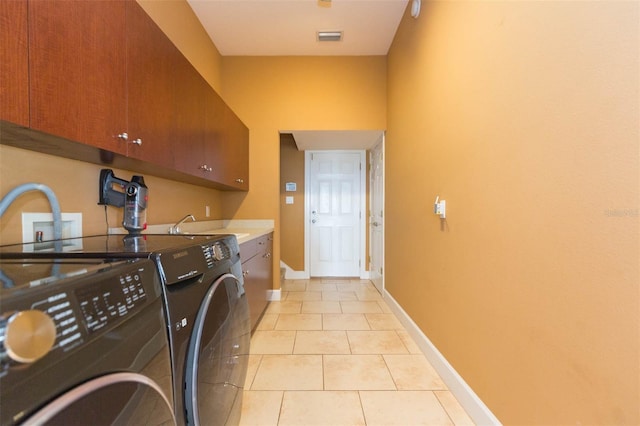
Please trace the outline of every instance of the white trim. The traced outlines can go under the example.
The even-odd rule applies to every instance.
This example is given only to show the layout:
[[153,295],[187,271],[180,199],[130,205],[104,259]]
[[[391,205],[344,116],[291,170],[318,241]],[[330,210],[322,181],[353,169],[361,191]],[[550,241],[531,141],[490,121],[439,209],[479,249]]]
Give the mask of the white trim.
[[287,265],[286,263],[281,260],[280,263],[280,267],[285,269],[285,279],[310,279],[309,275],[307,271],[298,271],[294,270]]
[[457,372],[429,339],[385,288],[384,297],[387,302],[389,307],[404,326],[429,361],[467,413],[477,425],[502,425],[498,419],[480,399],[471,388]]
[[[379,141],[371,149],[375,149],[380,145],[382,158],[382,194],[379,195],[382,197],[383,212],[382,217],[382,222],[383,232],[382,230],[381,264],[383,268],[383,272],[381,273],[382,291],[384,294],[385,288],[385,277],[384,273],[385,263],[385,257],[386,243],[385,234],[386,200],[385,196],[386,176],[386,171],[385,162],[386,156],[385,152],[386,136],[386,131],[383,131]],[[369,237],[369,256],[371,256],[372,246],[372,228],[369,223],[368,231]],[[373,188],[369,187],[370,195],[369,213],[371,213],[371,205],[373,190]],[[371,263],[367,262],[367,267],[369,270],[369,275],[371,278]],[[371,169],[367,178],[370,183],[371,181],[370,173],[373,171]],[[367,215],[367,220],[370,221],[371,214]],[[369,154],[371,155],[372,150],[368,150]]]
[[281,289],[277,289],[275,290],[267,290],[267,300],[270,301],[280,301],[281,299]]

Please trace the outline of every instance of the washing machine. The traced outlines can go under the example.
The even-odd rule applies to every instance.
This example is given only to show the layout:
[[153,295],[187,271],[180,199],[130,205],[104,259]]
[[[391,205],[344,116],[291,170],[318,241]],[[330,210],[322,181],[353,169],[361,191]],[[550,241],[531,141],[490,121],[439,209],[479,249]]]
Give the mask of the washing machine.
[[161,287],[155,264],[149,259],[25,259],[0,259],[0,413],[0,424],[103,425],[109,424],[148,425],[174,425],[176,421],[173,405],[173,389],[169,340],[167,335]]
[[45,259],[54,256],[63,256],[68,259],[148,259],[154,262],[162,286],[167,332],[170,344],[174,401],[173,407],[178,425],[236,425],[240,418],[243,388],[248,364],[251,327],[248,302],[244,290],[238,243],[234,235],[186,235],[145,234],[141,235],[105,235],[22,245],[0,246],[0,258],[18,258],[26,256]]

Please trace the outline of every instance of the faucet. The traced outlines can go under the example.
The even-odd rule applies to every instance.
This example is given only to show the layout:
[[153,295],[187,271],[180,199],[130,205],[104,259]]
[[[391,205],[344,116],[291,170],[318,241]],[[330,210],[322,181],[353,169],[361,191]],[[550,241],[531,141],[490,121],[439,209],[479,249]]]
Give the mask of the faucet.
[[181,233],[179,226],[183,223],[188,219],[192,219],[190,220],[194,222],[196,221],[195,217],[191,214],[189,214],[185,216],[179,221],[169,229],[169,234],[176,235]]
[[7,209],[18,196],[30,191],[37,190],[43,193],[47,197],[52,211],[53,219],[53,236],[54,240],[58,240],[62,239],[62,222],[60,205],[54,192],[47,186],[43,184],[33,183],[25,183],[13,189],[0,200],[0,217],[4,214]]

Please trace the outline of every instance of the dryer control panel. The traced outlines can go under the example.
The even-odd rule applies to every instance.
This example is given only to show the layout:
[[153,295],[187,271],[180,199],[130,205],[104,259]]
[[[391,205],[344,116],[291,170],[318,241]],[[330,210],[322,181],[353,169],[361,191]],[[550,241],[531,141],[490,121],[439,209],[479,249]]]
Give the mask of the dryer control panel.
[[153,263],[146,259],[95,264],[42,262],[32,263],[1,262],[0,269],[6,278],[0,296],[0,362],[3,366],[0,376],[4,376],[12,365],[31,364],[45,357],[51,362],[90,341],[97,332],[111,329],[146,304],[149,292],[157,297],[159,292],[159,284]]

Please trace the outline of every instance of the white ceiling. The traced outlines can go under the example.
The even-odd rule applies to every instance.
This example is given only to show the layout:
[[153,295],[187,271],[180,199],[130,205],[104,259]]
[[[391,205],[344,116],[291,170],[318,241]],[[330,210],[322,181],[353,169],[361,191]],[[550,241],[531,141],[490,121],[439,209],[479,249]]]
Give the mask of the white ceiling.
[[[387,54],[407,5],[407,0],[187,0],[222,56],[344,56],[383,55]],[[367,149],[373,147],[381,138],[382,130],[348,131],[324,131],[303,130],[286,132],[293,133],[299,150],[334,149]],[[317,42],[317,31],[343,31],[343,40],[338,42]]]
[[[316,0],[187,0],[191,7],[218,49],[222,56],[269,56],[386,55],[388,51],[407,4],[408,0],[334,0],[330,1]],[[344,32],[343,40],[338,42],[317,42],[315,32],[323,30]]]

